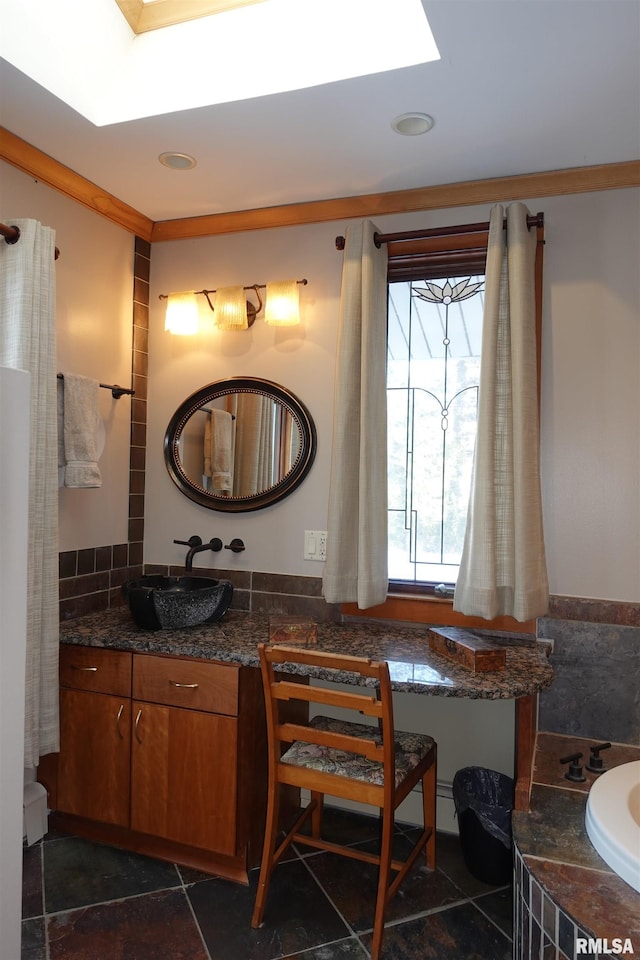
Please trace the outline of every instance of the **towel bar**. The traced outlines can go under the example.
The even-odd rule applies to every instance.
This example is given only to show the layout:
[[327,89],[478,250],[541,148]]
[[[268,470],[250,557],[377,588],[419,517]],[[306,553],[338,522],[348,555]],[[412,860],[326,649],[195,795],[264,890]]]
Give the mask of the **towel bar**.
[[[135,395],[135,390],[122,387],[116,384],[109,384],[99,383],[99,387],[111,390],[114,399],[119,399],[124,395]],[[65,376],[61,373],[57,373],[57,379],[63,380]]]

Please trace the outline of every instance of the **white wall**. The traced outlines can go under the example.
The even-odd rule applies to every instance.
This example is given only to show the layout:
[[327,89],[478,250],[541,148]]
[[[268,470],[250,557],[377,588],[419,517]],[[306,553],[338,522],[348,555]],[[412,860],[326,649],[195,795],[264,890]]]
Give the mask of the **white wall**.
[[[182,563],[184,549],[171,544],[174,538],[242,535],[247,552],[232,558],[228,552],[216,555],[218,564],[279,573],[320,575],[321,563],[302,560],[303,530],[326,528],[335,356],[341,263],[333,238],[344,231],[343,222],[155,244],[152,255],[149,409],[145,561]],[[542,400],[542,472],[546,544],[551,593],[637,602],[640,567],[640,402],[640,296],[637,277],[640,258],[640,190],[633,189],[527,201],[531,212],[544,211],[546,220]],[[235,375],[254,375],[276,380],[294,391],[309,407],[318,428],[318,457],[309,477],[287,501],[255,513],[230,515],[210,511],[186,499],[171,482],[163,464],[162,441],[171,413],[189,394],[210,381]],[[301,293],[304,326],[300,333],[286,334],[266,327],[261,317],[248,332],[211,331],[186,341],[163,333],[164,308],[157,294],[234,283],[246,284],[296,276],[310,280]],[[489,206],[375,218],[384,231],[488,220]],[[210,321],[205,304],[201,315]]]
[[[57,369],[94,378],[101,382],[130,386],[131,375],[133,261],[134,238],[131,234],[9,165],[0,162],[0,219],[7,224],[14,217],[33,217],[56,230],[56,246],[62,251],[56,266],[56,290]],[[104,448],[99,461],[103,484],[97,489],[61,489],[59,500],[60,550],[72,550],[126,542],[128,525],[130,397],[114,401],[109,390],[100,390],[99,409],[104,428]]]
[[541,201],[547,216],[545,259],[545,319],[543,349],[542,416],[542,468],[545,532],[551,592],[558,594],[639,602],[640,598],[640,358],[640,189]]
[[[228,551],[196,557],[194,566],[215,564],[243,569],[318,576],[323,565],[302,559],[303,529],[326,529],[333,405],[333,391],[341,258],[333,246],[337,226],[330,224],[197,240],[155,244],[152,253],[149,364],[145,562],[182,564],[185,550],[171,542],[197,533],[204,539],[242,537],[248,549],[235,556]],[[319,449],[311,472],[300,487],[281,503],[252,513],[226,514],[210,510],[187,499],[173,484],[163,463],[163,436],[172,413],[186,397],[207,383],[232,376],[257,376],[283,384],[304,402],[316,423]],[[286,330],[266,326],[262,314],[249,330],[238,332],[213,330],[210,310],[202,296],[201,316],[209,331],[192,338],[175,337],[164,333],[164,304],[158,300],[159,293],[305,277],[309,284],[300,290],[303,327]]]

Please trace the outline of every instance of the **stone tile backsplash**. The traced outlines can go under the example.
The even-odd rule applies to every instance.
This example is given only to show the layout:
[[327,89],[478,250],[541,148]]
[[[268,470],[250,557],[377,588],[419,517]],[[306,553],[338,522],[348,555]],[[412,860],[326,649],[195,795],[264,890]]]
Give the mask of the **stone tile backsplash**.
[[543,617],[538,622],[538,638],[553,641],[553,651],[550,658],[555,672],[554,682],[549,689],[541,692],[539,699],[539,730],[544,731],[636,745],[640,742],[640,627]]

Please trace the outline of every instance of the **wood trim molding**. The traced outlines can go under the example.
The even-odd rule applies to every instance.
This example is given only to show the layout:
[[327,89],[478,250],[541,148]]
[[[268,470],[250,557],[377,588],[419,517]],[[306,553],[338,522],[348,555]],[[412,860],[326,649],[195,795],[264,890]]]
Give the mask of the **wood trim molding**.
[[148,5],[141,0],[114,0],[117,4],[133,31],[137,34],[212,15],[263,1],[264,0],[158,0]]
[[385,193],[309,202],[155,222],[151,242],[194,238],[230,233],[416,211],[440,209],[502,201],[591,192],[640,186],[640,160],[620,163],[576,168],[477,181],[471,181]]
[[424,210],[431,210],[511,200],[583,193],[640,186],[640,161],[585,167],[477,181],[471,181],[385,193],[308,202],[155,222],[4,128],[0,126],[0,158],[147,241],[154,242],[196,238],[240,232]]
[[0,158],[17,168],[30,175],[143,239],[150,241],[152,232],[153,221],[136,210],[31,145],[4,128],[0,126]]
[[385,602],[362,611],[355,603],[342,603],[341,610],[343,615],[348,616],[450,626],[457,626],[469,629],[478,629],[502,631],[515,633],[536,634],[536,620],[521,622],[507,616],[500,616],[490,621],[474,616],[468,616],[453,610],[452,600],[421,595],[397,595],[389,594]]

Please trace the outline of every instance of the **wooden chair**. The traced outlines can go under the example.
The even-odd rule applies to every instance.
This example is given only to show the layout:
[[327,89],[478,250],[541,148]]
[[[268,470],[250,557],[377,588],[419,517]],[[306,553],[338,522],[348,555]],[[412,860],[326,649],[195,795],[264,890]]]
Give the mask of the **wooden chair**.
[[[292,841],[378,865],[379,872],[373,931],[372,960],[378,960],[381,951],[386,907],[422,850],[426,850],[426,866],[435,869],[436,744],[430,736],[394,731],[391,688],[388,663],[292,647],[259,645],[259,652],[265,696],[269,751],[269,784],[266,828],[262,862],[252,922],[254,929],[262,923],[272,871]],[[381,812],[381,846],[379,855],[324,840],[321,835],[324,794],[377,806]],[[419,781],[422,785],[424,828],[405,862],[392,859],[395,810]],[[366,724],[317,716],[306,722],[289,722],[281,717],[281,706],[290,712],[292,701],[300,701],[307,706],[313,703],[356,711],[375,722]],[[311,799],[276,849],[282,784],[309,790]],[[346,692],[295,682],[296,664],[338,681],[345,670],[358,685]],[[300,828],[311,817],[311,836],[300,834]],[[281,665],[281,673],[274,671],[274,664]]]

